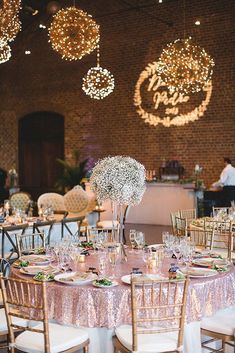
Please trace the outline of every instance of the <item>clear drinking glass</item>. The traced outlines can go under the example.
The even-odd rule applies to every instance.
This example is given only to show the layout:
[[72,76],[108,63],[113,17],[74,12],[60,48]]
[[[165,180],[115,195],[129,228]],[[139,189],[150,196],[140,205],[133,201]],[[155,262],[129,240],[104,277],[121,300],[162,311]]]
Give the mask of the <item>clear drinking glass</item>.
[[112,275],[111,278],[115,278],[115,270],[117,262],[118,257],[117,248],[115,247],[109,247],[108,250],[108,256],[109,262],[111,266],[112,271]]
[[106,249],[100,249],[98,253],[98,270],[99,268],[100,277],[105,277],[106,273],[107,265],[107,253]]
[[4,200],[4,205],[5,217],[8,218],[9,216],[10,205],[10,201],[8,200]]
[[143,232],[136,232],[135,241],[136,242],[139,249],[143,249],[143,248],[145,244],[145,237]]
[[136,244],[136,230],[132,229],[131,229],[129,233],[129,238],[131,245],[132,249],[133,250],[129,251],[133,253],[134,252],[134,248]]

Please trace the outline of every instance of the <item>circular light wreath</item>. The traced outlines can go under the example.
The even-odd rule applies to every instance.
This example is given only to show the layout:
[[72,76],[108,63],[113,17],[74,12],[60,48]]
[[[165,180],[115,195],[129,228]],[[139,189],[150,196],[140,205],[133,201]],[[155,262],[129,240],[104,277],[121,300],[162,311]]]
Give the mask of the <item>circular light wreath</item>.
[[94,99],[98,99],[99,100],[104,98],[113,92],[115,86],[114,79],[113,75],[106,69],[99,66],[94,67],[90,68],[87,74],[83,79],[83,83],[82,88],[85,93],[89,96]]
[[0,43],[0,64],[1,64],[8,61],[10,59],[11,55],[11,50],[10,46],[6,43],[3,43],[1,40]]
[[85,55],[91,53],[97,46],[99,42],[100,37],[99,32],[99,27],[89,14],[81,10],[74,7],[68,7],[70,8],[62,9],[54,15],[53,20],[49,29],[49,35],[52,48],[60,54],[64,60],[76,60],[80,59]]
[[134,104],[137,108],[137,112],[142,119],[147,123],[153,126],[157,126],[157,125],[161,124],[166,127],[175,126],[182,126],[190,122],[194,122],[204,115],[211,98],[212,92],[212,81],[208,82],[208,84],[202,89],[206,94],[205,98],[200,105],[193,110],[189,112],[184,114],[180,114],[171,119],[167,116],[161,117],[159,115],[150,113],[145,110],[142,105],[141,90],[142,85],[146,80],[150,79],[153,75],[157,73],[158,66],[158,62],[153,62],[146,66],[146,68],[142,71],[136,84],[134,96]]
[[172,91],[180,91],[185,93],[198,92],[202,90],[212,78],[214,62],[212,58],[208,55],[204,49],[199,46],[193,44],[191,37],[186,39],[178,39],[168,45],[163,51],[159,59],[157,71],[162,80],[168,87]]

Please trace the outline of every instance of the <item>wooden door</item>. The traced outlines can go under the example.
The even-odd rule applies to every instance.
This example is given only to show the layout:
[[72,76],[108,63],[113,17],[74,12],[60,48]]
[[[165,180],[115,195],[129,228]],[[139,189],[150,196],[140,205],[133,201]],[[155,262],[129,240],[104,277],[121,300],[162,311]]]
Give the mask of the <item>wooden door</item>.
[[45,192],[51,192],[55,191],[54,186],[58,177],[61,172],[61,168],[56,161],[57,158],[64,159],[64,117],[58,114],[51,112],[34,112],[20,119],[19,124],[19,181],[21,190],[29,192],[34,200],[37,200],[38,196]]

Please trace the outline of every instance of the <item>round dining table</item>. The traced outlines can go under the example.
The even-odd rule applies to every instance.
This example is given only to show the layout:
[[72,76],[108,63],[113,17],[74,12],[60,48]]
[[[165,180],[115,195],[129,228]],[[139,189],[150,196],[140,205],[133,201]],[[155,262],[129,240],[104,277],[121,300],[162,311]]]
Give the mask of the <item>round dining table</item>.
[[[146,273],[146,267],[143,259],[141,250],[127,250],[127,260],[117,264],[114,275],[118,285],[110,288],[99,288],[95,287],[91,284],[81,285],[74,285],[64,284],[54,281],[47,283],[48,315],[50,319],[64,325],[72,325],[86,327],[90,335],[90,353],[113,353],[112,340],[112,336],[116,327],[123,324],[131,324],[131,292],[130,285],[125,283],[121,280],[122,276],[130,274],[133,268],[137,268],[144,273]],[[216,311],[230,306],[235,305],[235,270],[232,263],[226,272],[219,273],[213,276],[200,278],[190,278],[187,300],[185,333],[184,338],[184,353],[202,353],[201,346],[200,322],[203,317],[213,315]],[[77,271],[86,271],[91,267],[98,268],[98,255],[96,253],[86,257],[85,263],[79,263],[77,267]],[[156,270],[156,274],[168,276],[168,270],[171,263],[175,261],[171,258],[165,257],[161,269]],[[29,275],[22,274],[19,269],[12,267],[12,276],[25,279],[30,279]],[[112,270],[109,267],[107,275],[111,274]]]

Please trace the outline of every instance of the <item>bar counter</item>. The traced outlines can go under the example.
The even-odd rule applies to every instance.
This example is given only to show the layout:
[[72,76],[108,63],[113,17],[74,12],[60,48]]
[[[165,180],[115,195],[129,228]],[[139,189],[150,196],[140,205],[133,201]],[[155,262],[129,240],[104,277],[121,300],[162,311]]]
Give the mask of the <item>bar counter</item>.
[[[146,184],[146,191],[141,202],[138,206],[131,207],[126,218],[126,223],[130,223],[160,225],[171,225],[170,217],[170,213],[182,209],[190,209],[196,207],[196,199],[193,185],[190,185],[175,183],[150,182]],[[112,216],[110,202],[105,202],[103,206],[106,211],[101,214],[101,220],[108,220],[112,219]]]

